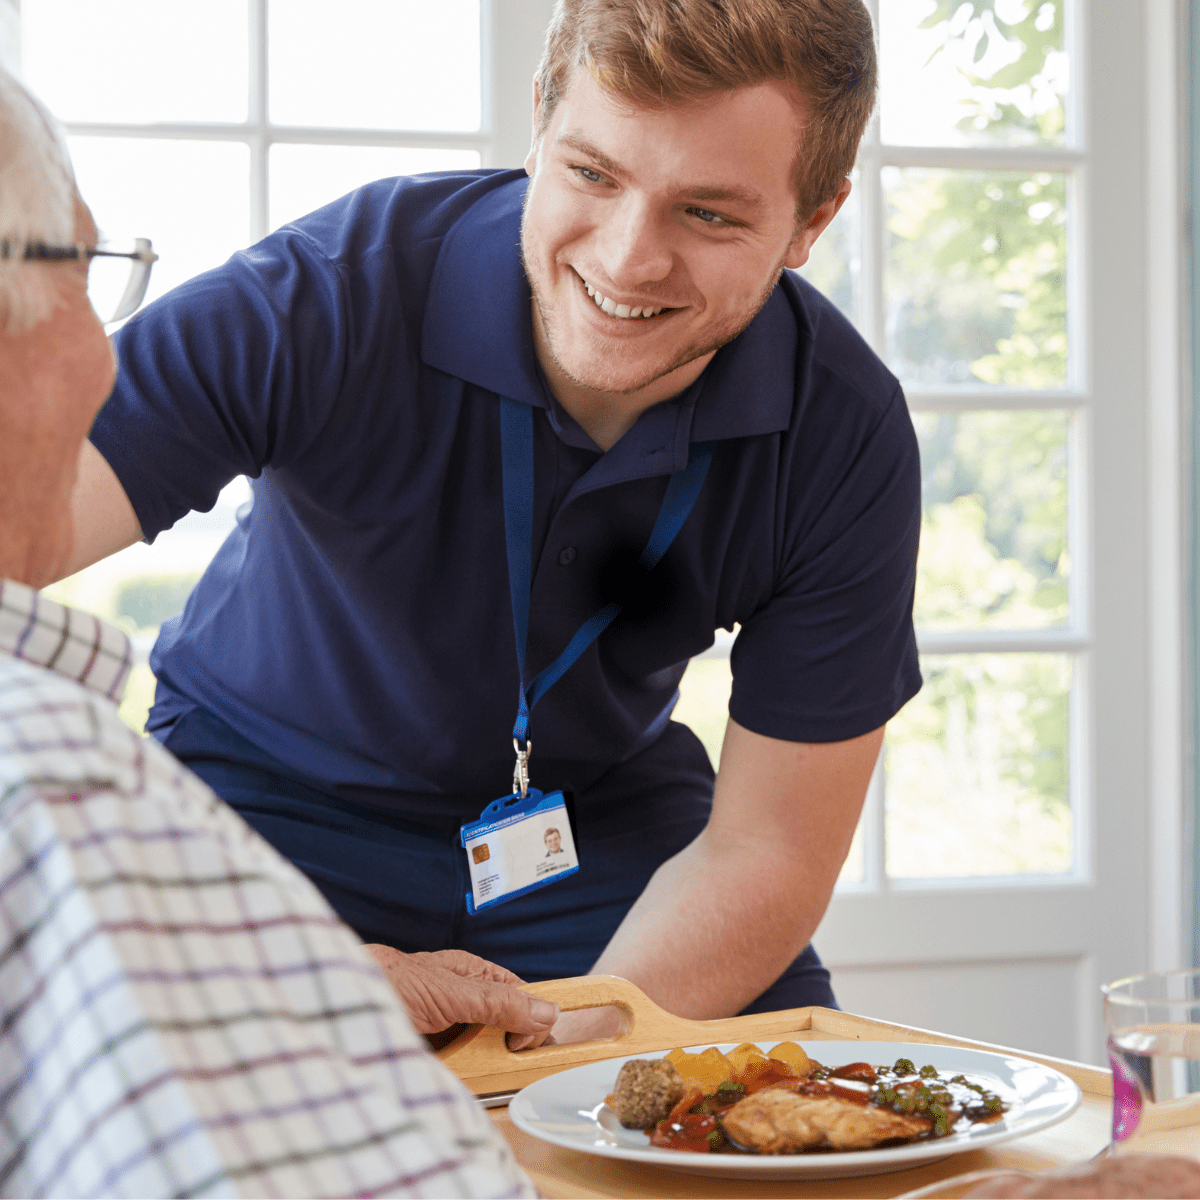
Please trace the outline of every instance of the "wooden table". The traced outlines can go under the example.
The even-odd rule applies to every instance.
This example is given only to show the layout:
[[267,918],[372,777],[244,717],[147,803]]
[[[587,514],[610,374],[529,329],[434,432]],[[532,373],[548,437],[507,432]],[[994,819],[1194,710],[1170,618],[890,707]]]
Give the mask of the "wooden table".
[[[524,1083],[582,1061],[669,1049],[673,1045],[700,1045],[745,1040],[794,1041],[863,1040],[948,1045],[1018,1055],[1055,1067],[1074,1080],[1084,1092],[1081,1107],[1069,1118],[1048,1129],[993,1148],[961,1153],[935,1163],[885,1174],[842,1179],[767,1182],[701,1176],[591,1155],[550,1145],[521,1131],[510,1121],[505,1108],[490,1109],[492,1119],[513,1148],[517,1158],[545,1197],[894,1197],[967,1172],[1001,1167],[1040,1171],[1094,1156],[1108,1144],[1111,1124],[1112,1073],[1105,1069],[815,1007],[714,1022],[687,1022],[663,1013],[623,981],[591,978],[587,981],[557,981],[528,988],[559,1002],[566,1009],[610,1002],[625,1010],[632,1032],[608,1048],[591,1042],[591,1050],[566,1046],[514,1055],[503,1052],[502,1035],[488,1030],[482,1040],[491,1046],[471,1063],[471,1050],[447,1061],[478,1094]],[[1200,1156],[1200,1124],[1173,1130],[1157,1148]],[[573,1002],[574,988],[590,1003]]]

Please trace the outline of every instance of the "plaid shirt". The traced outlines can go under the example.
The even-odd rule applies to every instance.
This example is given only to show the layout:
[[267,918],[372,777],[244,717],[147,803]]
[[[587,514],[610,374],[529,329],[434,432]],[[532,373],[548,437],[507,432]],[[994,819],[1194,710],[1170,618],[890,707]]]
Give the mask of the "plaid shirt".
[[19,585],[0,580],[0,1194],[90,1196],[526,1196],[535,1194],[483,1110],[425,1048],[381,972],[312,886],[152,739],[141,738],[124,725],[115,709],[130,669],[129,643],[121,632]]

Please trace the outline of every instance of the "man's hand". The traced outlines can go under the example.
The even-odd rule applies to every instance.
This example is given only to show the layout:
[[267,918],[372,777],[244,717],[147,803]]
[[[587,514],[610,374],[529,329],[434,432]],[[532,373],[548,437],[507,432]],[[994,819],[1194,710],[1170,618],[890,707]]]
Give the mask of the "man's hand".
[[542,1044],[549,1034],[560,1012],[557,1005],[519,990],[522,980],[510,971],[464,951],[452,950],[407,954],[379,943],[365,946],[397,992],[418,1032],[431,1035],[458,1023],[482,1023],[524,1036],[511,1042],[513,1050]]

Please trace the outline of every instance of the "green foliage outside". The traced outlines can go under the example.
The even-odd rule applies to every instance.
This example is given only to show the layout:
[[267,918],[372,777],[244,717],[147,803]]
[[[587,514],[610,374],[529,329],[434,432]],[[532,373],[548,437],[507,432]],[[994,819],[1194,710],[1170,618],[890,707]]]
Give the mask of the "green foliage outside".
[[[977,382],[1023,388],[1062,387],[1067,379],[1066,296],[1067,193],[1065,177],[1047,172],[983,172],[888,168],[883,175],[888,208],[888,359],[905,379],[922,385]],[[957,129],[970,139],[992,142],[1062,144],[1066,111],[1047,78],[1047,61],[1063,48],[1063,4],[996,0],[928,0],[929,11],[919,27],[942,33],[938,54],[963,58],[962,50],[973,45],[970,57],[978,64],[996,41],[1010,61],[985,79],[965,71],[970,88]]]
[[909,386],[998,385],[1015,388],[1061,387],[1067,382],[1066,286],[1067,218],[1066,183],[1061,174],[991,173],[892,167],[884,170],[887,211],[888,254],[885,283],[887,298],[887,346],[889,363]]
[[[1064,47],[1064,0],[927,0],[928,11],[918,28],[941,31],[944,40],[936,53],[947,53],[955,42],[973,47],[970,57],[978,65],[996,39],[1005,44],[1001,48],[1013,52],[1010,62],[985,78],[968,72],[972,90],[958,128],[1006,143],[1039,142],[1045,144],[1063,144],[1065,133],[1065,113],[1061,103],[1038,103],[1053,87],[1045,73],[1046,61]],[[885,5],[896,0],[881,0]]]
[[1068,619],[1069,550],[1067,545],[1068,417],[1060,412],[982,412],[956,414],[920,412],[914,414],[922,461],[924,517],[918,573],[916,616],[919,627],[934,630],[985,628],[1029,629],[1064,625]]
[[120,623],[131,622],[136,629],[156,629],[168,618],[182,611],[199,577],[195,574],[183,575],[145,576],[136,577],[117,587],[115,598],[115,615]]
[[147,717],[154,700],[156,681],[148,663],[135,663],[130,675],[119,711],[122,718],[132,729],[139,733],[144,731]]
[[[889,361],[910,386],[970,385],[1038,389],[1063,387],[1068,379],[1066,304],[1067,186],[1061,174],[888,168],[884,174],[887,214],[887,333]],[[1062,872],[1072,861],[1068,783],[1070,664],[1066,656],[1041,653],[923,657],[924,690],[890,725],[887,755],[887,872],[894,877]],[[923,465],[924,515],[916,606],[918,625],[926,629],[1035,628],[1065,625],[1069,616],[1068,482],[1070,419],[1064,412],[916,413]],[[974,63],[982,59],[993,37],[1024,44],[1014,60],[985,80],[975,77],[958,129],[986,141],[1063,143],[1063,106],[1030,103],[1048,53],[1063,48],[1062,3],[1025,4],[1002,0],[930,0],[923,27],[942,30],[944,52],[975,37]]]
[[857,296],[859,248],[861,241],[861,216],[859,192],[859,175],[857,169],[852,175],[852,190],[838,215],[812,248],[809,260],[800,273],[852,321],[857,321]]
[[925,656],[922,666],[926,681],[921,693],[888,726],[886,818],[887,873],[893,878],[1066,872],[1072,863],[1071,814],[1067,803],[1069,660],[1064,654],[994,654]]

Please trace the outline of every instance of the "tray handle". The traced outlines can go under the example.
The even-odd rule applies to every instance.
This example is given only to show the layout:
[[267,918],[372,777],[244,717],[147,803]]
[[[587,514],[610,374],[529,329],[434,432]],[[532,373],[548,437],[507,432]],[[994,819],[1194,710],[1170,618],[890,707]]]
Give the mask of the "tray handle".
[[509,1050],[502,1029],[474,1024],[436,1053],[477,1094],[519,1086],[566,1068],[599,1060],[684,1045],[746,1040],[807,1031],[811,1026],[811,1008],[803,1008],[702,1022],[674,1016],[658,1006],[629,981],[613,976],[584,976],[524,985],[523,990],[558,1004],[563,1012],[610,1005],[620,1010],[626,1028],[619,1036],[563,1045],[551,1045],[515,1052]]

